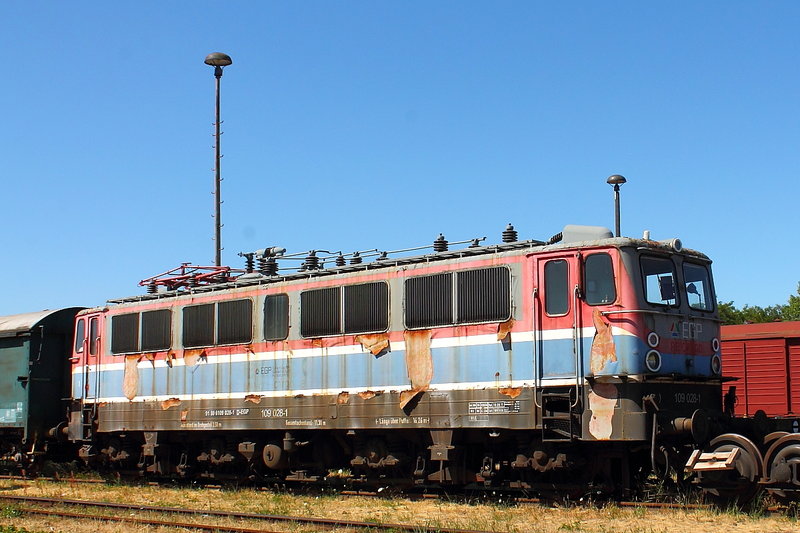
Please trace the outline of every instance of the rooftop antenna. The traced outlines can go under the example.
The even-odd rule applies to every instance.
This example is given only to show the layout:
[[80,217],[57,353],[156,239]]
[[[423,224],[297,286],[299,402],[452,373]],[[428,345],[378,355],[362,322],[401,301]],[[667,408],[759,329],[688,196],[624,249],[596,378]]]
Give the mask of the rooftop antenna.
[[214,67],[214,75],[216,79],[215,133],[215,190],[214,194],[215,200],[215,245],[216,249],[215,260],[215,266],[221,266],[221,208],[220,185],[221,180],[220,169],[220,161],[221,157],[220,150],[220,83],[223,72],[223,67],[228,66],[232,64],[232,59],[227,54],[216,52],[208,55],[204,60],[205,64],[209,65]]

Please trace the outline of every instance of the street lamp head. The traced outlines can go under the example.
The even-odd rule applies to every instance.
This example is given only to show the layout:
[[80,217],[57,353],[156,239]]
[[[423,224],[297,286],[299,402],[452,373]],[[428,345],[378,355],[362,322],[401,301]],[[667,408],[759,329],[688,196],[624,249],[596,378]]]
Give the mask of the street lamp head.
[[611,185],[618,186],[623,184],[627,182],[626,178],[621,175],[612,175],[607,179],[607,183]]
[[223,67],[231,65],[232,61],[231,57],[226,54],[218,52],[216,52],[208,55],[204,60],[205,64],[216,67]]

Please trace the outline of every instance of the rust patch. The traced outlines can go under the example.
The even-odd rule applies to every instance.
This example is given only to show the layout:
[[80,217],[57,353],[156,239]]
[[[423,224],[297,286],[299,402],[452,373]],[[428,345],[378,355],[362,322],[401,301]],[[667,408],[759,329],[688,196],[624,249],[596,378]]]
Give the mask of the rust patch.
[[402,410],[420,393],[428,389],[433,373],[432,357],[430,348],[431,340],[431,330],[410,331],[406,330],[404,334],[406,348],[405,352],[407,371],[411,384],[411,390],[400,392],[400,406]]
[[389,347],[389,335],[386,333],[378,333],[379,334],[356,335],[355,340],[361,344],[363,348],[369,351],[374,355],[378,355]]
[[177,357],[176,353],[173,351],[169,351],[166,355],[166,356],[165,360],[168,367],[172,368],[173,366],[173,362]]
[[187,420],[189,411],[187,410],[182,410],[181,413],[180,418],[181,422],[186,422]]
[[405,409],[406,405],[410,402],[419,394],[425,391],[429,387],[425,386],[426,387],[413,388],[415,389],[400,392],[400,405],[401,409]]
[[507,396],[512,399],[516,398],[520,395],[522,391],[521,387],[514,388],[508,387],[510,388],[503,388],[499,389],[499,393]]
[[433,369],[431,352],[430,348],[431,340],[431,330],[420,330],[418,331],[405,331],[404,336],[406,347],[406,363],[408,375],[411,382],[412,389],[416,389],[420,390],[428,386],[433,376]]
[[131,401],[136,397],[138,389],[138,363],[140,359],[140,355],[130,355],[125,357],[125,367],[122,387],[124,396]]
[[323,346],[323,342],[321,338],[315,338],[317,339],[312,339],[311,343],[313,348],[322,348]]
[[204,360],[208,357],[204,349],[194,349],[192,350],[186,350],[184,353],[184,358],[185,366],[189,367],[194,366],[202,359]]
[[368,400],[373,398],[377,396],[379,394],[378,393],[374,391],[368,390],[369,391],[365,391],[358,393],[358,396],[364,400]]
[[591,391],[588,395],[588,402],[591,413],[591,418],[589,424],[589,433],[598,440],[609,440],[613,431],[613,418],[614,410],[618,397],[618,391],[616,385],[608,383],[595,383]]
[[154,364],[156,358],[156,354],[154,353],[146,353],[142,356]]
[[250,402],[255,404],[259,404],[261,403],[262,395],[251,394],[250,395],[246,395],[244,399],[245,402]]
[[596,333],[592,343],[590,355],[590,369],[592,374],[600,373],[608,363],[617,361],[615,346],[611,330],[611,326],[604,320],[599,310],[595,308],[592,315],[594,325],[596,329]]
[[505,339],[510,336],[511,331],[513,328],[515,322],[513,317],[505,322],[498,324],[497,340],[501,341]]
[[350,396],[348,392],[341,392],[337,397],[337,404],[347,404],[349,401],[349,396]]
[[161,406],[162,410],[167,410],[171,408],[172,407],[180,405],[182,403],[180,399],[178,398],[170,398],[161,402]]

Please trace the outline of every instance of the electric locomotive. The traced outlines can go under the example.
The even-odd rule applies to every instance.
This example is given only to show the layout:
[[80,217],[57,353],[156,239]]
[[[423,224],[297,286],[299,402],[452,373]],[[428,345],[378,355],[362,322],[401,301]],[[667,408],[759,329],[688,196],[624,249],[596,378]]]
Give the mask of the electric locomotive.
[[[65,431],[85,461],[146,474],[214,478],[237,477],[308,481],[337,478],[425,487],[451,484],[573,493],[598,492],[620,494],[636,489],[645,476],[680,477],[692,452],[723,432],[719,327],[709,258],[682,247],[681,242],[614,237],[607,228],[570,225],[549,241],[520,240],[510,224],[500,244],[485,245],[477,238],[467,247],[454,250],[440,234],[431,253],[413,256],[383,253],[320,256],[311,251],[296,272],[281,272],[278,266],[295,257],[276,247],[249,254],[247,272],[182,265],[181,270],[147,280],[148,294],[110,301],[108,306],[83,311],[76,316],[69,426]],[[707,455],[693,457],[692,470],[706,469],[705,484],[727,486],[726,498],[740,491],[742,455],[717,442],[710,451],[726,455],[727,465],[720,468]]]

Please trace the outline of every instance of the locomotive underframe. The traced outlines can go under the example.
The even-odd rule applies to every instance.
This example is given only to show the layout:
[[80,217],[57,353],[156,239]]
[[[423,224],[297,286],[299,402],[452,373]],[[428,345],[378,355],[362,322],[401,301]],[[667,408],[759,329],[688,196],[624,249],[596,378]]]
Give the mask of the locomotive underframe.
[[[528,386],[501,394],[498,389],[423,392],[402,411],[399,391],[373,395],[344,394],[279,398],[204,400],[86,404],[83,411],[101,421],[99,426],[88,424],[91,429],[80,456],[120,470],[136,470],[142,474],[213,478],[271,478],[304,481],[344,478],[350,481],[390,480],[399,485],[477,484],[576,494],[591,489],[610,493],[635,489],[643,475],[655,468],[669,476],[669,468],[679,468],[695,444],[692,424],[699,420],[694,414],[720,406],[719,387],[709,383],[652,383],[621,380],[613,383],[585,383],[576,399],[576,386],[549,387],[537,390]],[[72,430],[77,434],[81,416],[73,416]]]

